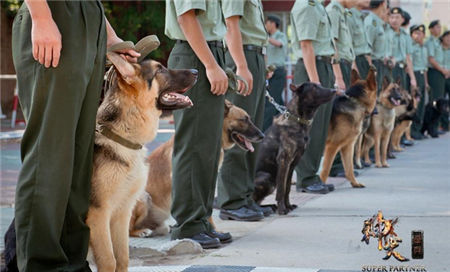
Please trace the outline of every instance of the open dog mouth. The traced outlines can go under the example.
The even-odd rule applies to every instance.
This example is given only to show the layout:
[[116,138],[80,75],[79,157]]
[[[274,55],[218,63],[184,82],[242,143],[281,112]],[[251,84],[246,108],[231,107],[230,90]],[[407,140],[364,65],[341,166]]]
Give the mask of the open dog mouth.
[[158,103],[161,109],[164,110],[173,110],[186,108],[194,106],[193,105],[193,103],[189,97],[184,95],[183,94],[191,88],[195,84],[195,80],[191,85],[183,89],[176,91],[172,90],[161,93],[158,99]]
[[241,134],[237,132],[232,132],[231,135],[232,140],[242,149],[246,151],[254,152],[254,148],[251,141],[247,138]]
[[401,100],[400,99],[396,99],[392,97],[391,96],[390,100],[393,105],[398,106],[401,104]]

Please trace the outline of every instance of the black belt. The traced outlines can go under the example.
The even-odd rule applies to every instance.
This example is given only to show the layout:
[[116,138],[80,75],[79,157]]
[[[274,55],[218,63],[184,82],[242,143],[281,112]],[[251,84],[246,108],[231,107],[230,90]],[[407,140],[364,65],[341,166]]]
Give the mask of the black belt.
[[422,70],[416,70],[413,72],[423,74],[428,70],[424,69]]
[[347,65],[351,65],[353,63],[351,61],[344,59],[340,59],[340,62]]
[[263,55],[266,55],[266,48],[261,46],[251,45],[243,45],[244,50],[256,51],[257,52]]
[[[207,44],[210,46],[218,47],[222,48],[224,47],[224,43],[221,41],[207,41]],[[183,40],[176,40],[176,43],[179,44],[184,43],[188,43],[187,41]]]
[[364,54],[362,54],[355,56],[358,57],[367,57],[371,55],[368,53]]
[[322,62],[330,63],[330,65],[332,61],[332,57],[330,56],[316,56],[316,61],[324,61]]

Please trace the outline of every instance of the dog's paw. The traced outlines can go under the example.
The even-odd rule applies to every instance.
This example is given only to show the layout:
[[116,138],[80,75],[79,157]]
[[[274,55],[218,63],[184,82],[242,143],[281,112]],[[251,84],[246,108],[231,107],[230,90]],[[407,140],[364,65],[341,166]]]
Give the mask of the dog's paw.
[[373,162],[369,162],[365,161],[363,163],[364,167],[371,167],[372,163]]
[[385,163],[383,163],[382,166],[384,168],[388,168],[391,166],[389,164]]
[[356,183],[351,185],[353,186],[351,187],[356,188],[365,188],[365,185],[361,183]]
[[149,229],[144,229],[140,230],[140,231],[138,235],[141,238],[147,238],[152,236],[153,231]]
[[381,163],[377,163],[375,166],[377,167],[375,168],[382,168],[383,167]]

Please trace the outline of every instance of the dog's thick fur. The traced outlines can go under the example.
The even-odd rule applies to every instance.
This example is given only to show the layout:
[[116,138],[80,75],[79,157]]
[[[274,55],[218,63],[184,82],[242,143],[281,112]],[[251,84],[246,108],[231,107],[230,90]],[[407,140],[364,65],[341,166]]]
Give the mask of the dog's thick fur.
[[[143,237],[165,235],[169,232],[169,228],[165,222],[170,218],[172,182],[172,155],[173,151],[174,137],[153,151],[148,158],[149,167],[148,177],[144,195],[138,201],[133,211],[132,217],[130,221],[130,236]],[[224,119],[222,131],[222,152],[219,164],[219,169],[223,156],[223,150],[227,150],[232,148],[236,144],[246,151],[254,151],[251,142],[258,142],[262,140],[264,135],[252,122],[249,116],[245,111],[226,100],[225,104]],[[210,222],[214,225],[211,217]]]
[[[290,204],[289,197],[292,175],[295,167],[301,158],[305,150],[306,145],[309,139],[309,131],[311,126],[305,123],[301,123],[287,118],[283,115],[276,116],[272,125],[267,129],[265,137],[261,145],[257,161],[257,171],[255,181],[255,191],[253,197],[256,202],[260,204],[264,198],[273,192],[276,186],[277,190],[276,197],[278,214],[286,214],[297,206]],[[312,120],[317,109],[321,105],[330,101],[335,96],[335,90],[324,88],[319,85],[308,82],[300,86],[290,85],[290,88],[293,93],[293,97],[287,106],[289,112],[308,120]]]
[[438,99],[428,103],[425,108],[425,112],[422,126],[421,131],[422,134],[428,133],[431,137],[436,138],[438,137],[438,132],[437,130],[438,126],[438,122],[441,115],[449,112],[449,101],[443,98]]
[[[132,211],[137,199],[144,190],[148,168],[145,163],[146,152],[144,148],[138,150],[129,148],[97,132],[95,140],[93,174],[92,179],[91,202],[86,221],[90,229],[90,245],[99,272],[106,271],[127,271],[129,258],[128,229]],[[131,64],[115,53],[108,53],[108,58],[113,64],[117,75],[106,94],[97,114],[97,125],[107,127],[125,139],[142,145],[153,140],[157,134],[158,122],[163,110],[168,110],[187,107],[192,105],[189,99],[180,94],[195,84],[198,73],[194,70],[168,70],[156,61],[147,61],[137,64]]]
[[353,188],[364,187],[364,185],[356,181],[353,170],[354,147],[357,140],[363,130],[363,125],[365,117],[370,115],[374,109],[376,103],[377,93],[377,87],[374,68],[369,70],[366,80],[361,80],[356,70],[352,70],[351,77],[351,86],[346,92],[346,96],[338,97],[334,100],[332,114],[330,121],[324,154],[323,166],[320,177],[323,182],[326,182],[333,162],[338,151],[340,151],[346,177],[350,182]]
[[391,140],[392,150],[398,152],[403,151],[400,145],[401,139],[404,133],[407,140],[414,141],[410,136],[410,128],[412,123],[416,116],[416,112],[418,104],[418,100],[415,96],[408,93],[409,92],[401,88],[400,92],[401,92],[402,99],[401,106],[395,107],[396,119],[396,123],[393,131],[391,136]]
[[376,167],[390,167],[387,163],[387,156],[389,141],[395,122],[395,107],[400,105],[401,101],[400,87],[398,83],[390,83],[385,77],[384,79],[382,89],[379,95],[379,101],[377,105],[378,114],[372,115],[370,127],[364,135],[363,145],[362,149],[366,166],[372,163],[369,157],[369,150],[373,145],[375,149],[375,159]]

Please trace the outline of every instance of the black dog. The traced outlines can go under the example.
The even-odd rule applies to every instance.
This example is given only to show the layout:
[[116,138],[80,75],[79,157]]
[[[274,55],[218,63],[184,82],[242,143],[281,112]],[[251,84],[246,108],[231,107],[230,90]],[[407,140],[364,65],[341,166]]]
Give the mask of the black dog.
[[336,92],[335,90],[324,88],[319,85],[307,82],[300,86],[290,85],[290,88],[294,94],[292,99],[287,106],[290,116],[280,115],[274,118],[274,122],[266,131],[266,136],[261,144],[257,162],[257,170],[255,182],[255,190],[253,197],[258,204],[277,187],[277,193],[276,195],[278,214],[286,214],[291,210],[295,209],[296,205],[291,205],[289,199],[291,180],[294,168],[301,158],[305,150],[306,145],[309,139],[309,132],[314,115],[319,106],[330,101],[334,96]]
[[4,239],[5,245],[4,243],[5,248],[4,252],[3,252],[5,264],[5,266],[1,268],[1,272],[19,272],[17,265],[16,252],[16,238],[15,229],[14,224],[15,226],[15,220],[13,220],[8,229],[5,235]]
[[420,133],[424,134],[426,131],[433,139],[438,137],[437,127],[438,129],[438,122],[441,115],[449,112],[449,102],[445,99],[441,98],[434,101],[430,102],[426,105],[422,128]]

